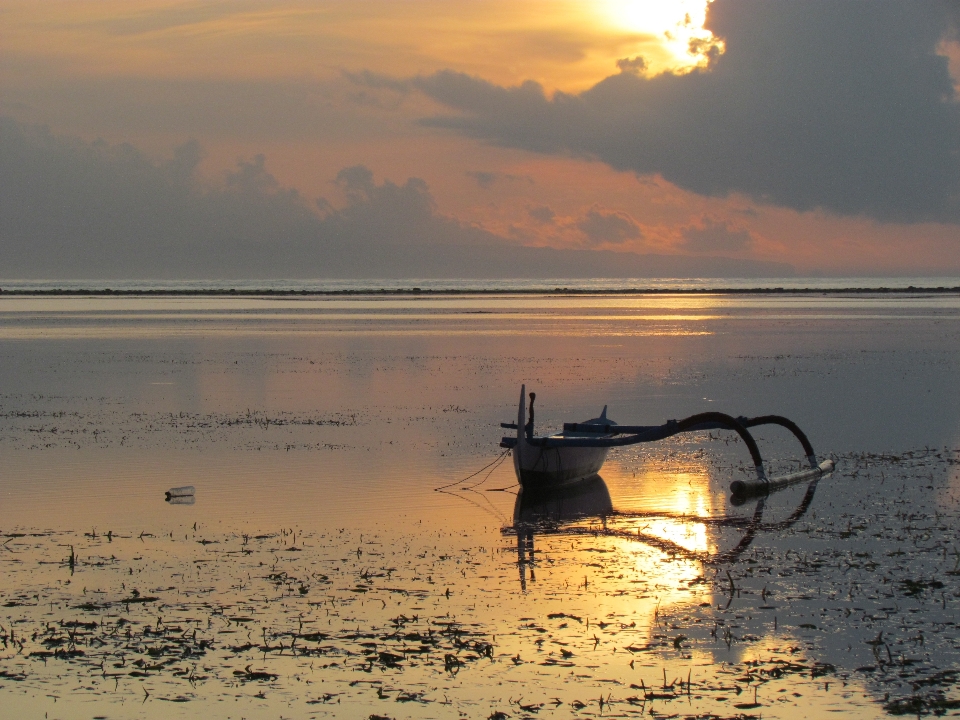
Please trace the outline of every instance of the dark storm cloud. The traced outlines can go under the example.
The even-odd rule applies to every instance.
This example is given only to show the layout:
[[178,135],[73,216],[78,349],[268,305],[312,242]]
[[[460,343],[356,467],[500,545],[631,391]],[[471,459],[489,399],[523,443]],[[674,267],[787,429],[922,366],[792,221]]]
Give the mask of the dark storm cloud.
[[710,197],[742,192],[757,200],[803,211],[820,208],[842,215],[866,215],[877,219],[907,222],[960,220],[960,112],[946,58],[936,54],[942,39],[953,36],[957,5],[936,1],[874,0],[717,0],[709,8],[708,27],[726,42],[726,52],[713,60],[710,68],[681,75],[638,76],[636,60],[623,63],[622,71],[577,96],[558,92],[549,99],[540,85],[531,81],[510,89],[448,70],[414,80],[417,88],[458,113],[422,121],[502,145],[546,153],[569,153],[600,158],[614,168],[642,174],[658,173],[683,188]]
[[241,161],[217,186],[201,183],[194,174],[204,152],[195,141],[179,146],[167,162],[154,163],[133,147],[59,137],[42,128],[28,128],[0,116],[0,266],[7,277],[84,278],[193,278],[348,277],[352,278],[445,277],[606,277],[764,275],[792,274],[790,266],[770,263],[744,263],[718,258],[688,258],[520,247],[498,236],[440,214],[425,182],[413,177],[400,184],[386,180],[378,184],[369,168],[358,166],[342,169],[334,180],[347,202],[337,209],[323,199],[311,203],[295,190],[283,187],[267,169],[264,155]]

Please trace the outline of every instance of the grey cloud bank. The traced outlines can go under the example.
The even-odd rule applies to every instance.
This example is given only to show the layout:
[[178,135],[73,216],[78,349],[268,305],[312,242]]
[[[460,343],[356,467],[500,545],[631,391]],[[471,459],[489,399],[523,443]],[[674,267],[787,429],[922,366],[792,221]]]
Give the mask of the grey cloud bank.
[[[786,264],[713,257],[687,257],[525,247],[439,213],[423,180],[376,183],[370,170],[361,166],[343,169],[335,179],[348,202],[338,209],[325,201],[311,202],[295,190],[282,187],[267,170],[263,155],[241,163],[216,186],[199,182],[195,172],[203,151],[195,141],[179,146],[169,161],[156,163],[131,146],[58,137],[41,128],[24,126],[0,117],[0,274],[9,278],[248,278],[637,277],[717,277],[784,276],[794,274]],[[631,234],[632,229],[601,220],[600,231]]]
[[707,26],[726,42],[726,52],[713,60],[710,68],[683,75],[641,76],[636,71],[639,61],[623,64],[622,71],[577,96],[559,92],[550,99],[535,81],[508,88],[449,70],[413,80],[419,90],[457,113],[423,119],[424,125],[449,129],[500,145],[544,153],[569,153],[599,158],[617,169],[643,174],[658,173],[678,186],[709,197],[741,192],[757,200],[801,211],[820,209],[842,215],[862,215],[886,222],[960,222],[960,110],[946,57],[937,54],[942,42],[954,38],[959,12],[955,3],[936,0],[802,0],[717,0],[710,7]]

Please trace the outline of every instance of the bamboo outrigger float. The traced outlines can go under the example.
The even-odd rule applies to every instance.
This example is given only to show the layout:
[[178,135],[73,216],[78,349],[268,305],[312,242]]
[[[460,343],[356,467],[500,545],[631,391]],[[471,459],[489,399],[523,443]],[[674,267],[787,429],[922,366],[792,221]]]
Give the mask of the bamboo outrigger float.
[[[818,477],[833,471],[834,463],[829,458],[819,463],[807,437],[797,425],[785,417],[774,415],[735,418],[720,412],[707,412],[653,426],[619,425],[606,417],[606,405],[599,417],[580,423],[565,423],[561,432],[543,436],[534,436],[534,407],[535,393],[530,393],[529,418],[526,413],[526,389],[522,385],[517,423],[501,423],[501,427],[516,430],[516,436],[503,437],[500,446],[512,450],[515,471],[520,485],[525,489],[545,489],[580,481],[595,475],[600,471],[610,448],[662,440],[683,433],[720,429],[735,431],[744,442],[751,455],[756,473],[756,481],[735,481],[730,485],[733,495],[740,498],[765,494],[774,489]],[[767,478],[758,446],[749,429],[763,425],[778,425],[790,431],[800,443],[810,467],[784,476]]]

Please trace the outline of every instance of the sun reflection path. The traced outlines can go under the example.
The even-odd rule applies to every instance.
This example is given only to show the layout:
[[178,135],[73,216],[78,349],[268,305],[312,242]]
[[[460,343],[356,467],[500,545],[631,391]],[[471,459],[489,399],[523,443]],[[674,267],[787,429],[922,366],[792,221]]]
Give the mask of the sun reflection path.
[[[662,498],[661,507],[666,513],[665,517],[650,519],[645,530],[647,534],[667,540],[680,546],[693,553],[705,553],[715,551],[717,546],[709,540],[706,524],[688,519],[690,516],[709,517],[714,514],[713,499],[709,485],[709,476],[705,474],[679,473],[669,485],[664,485],[668,490]],[[681,517],[685,519],[679,522],[675,517]]]

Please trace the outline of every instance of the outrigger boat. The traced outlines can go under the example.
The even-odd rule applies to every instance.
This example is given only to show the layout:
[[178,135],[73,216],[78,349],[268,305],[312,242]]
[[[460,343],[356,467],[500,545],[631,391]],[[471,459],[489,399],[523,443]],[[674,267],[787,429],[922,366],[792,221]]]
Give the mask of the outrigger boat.
[[[523,489],[547,489],[581,481],[599,474],[610,448],[661,440],[682,433],[721,429],[736,431],[750,452],[756,471],[756,481],[735,481],[730,485],[734,496],[740,498],[766,493],[773,489],[800,482],[832,472],[834,464],[829,458],[819,463],[807,437],[797,425],[785,417],[773,415],[737,418],[718,412],[707,412],[655,426],[637,426],[619,425],[606,417],[606,405],[599,417],[580,423],[565,423],[561,432],[542,436],[534,436],[534,409],[535,393],[529,394],[529,417],[526,412],[526,390],[524,385],[521,389],[517,423],[501,423],[501,428],[516,429],[516,436],[503,436],[499,446],[512,450],[514,466],[519,483]],[[749,428],[771,424],[780,426],[790,431],[801,444],[811,468],[775,478],[768,478],[764,469],[762,457]]]

